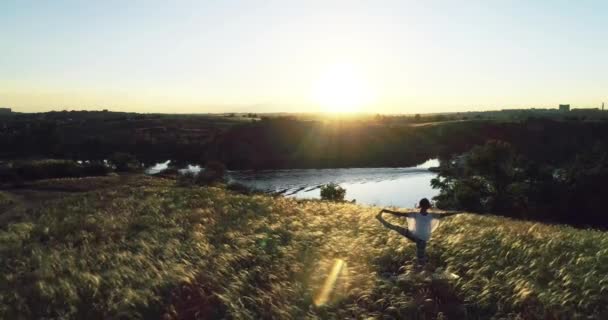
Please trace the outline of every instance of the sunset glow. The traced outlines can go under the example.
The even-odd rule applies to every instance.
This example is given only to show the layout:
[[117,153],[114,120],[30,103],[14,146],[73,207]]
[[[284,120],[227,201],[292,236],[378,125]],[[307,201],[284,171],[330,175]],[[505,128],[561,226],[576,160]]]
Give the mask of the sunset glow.
[[577,107],[599,107],[606,98],[608,64],[605,58],[608,54],[607,2],[598,0],[581,5],[575,2],[551,2],[417,1],[307,1],[295,3],[275,0],[263,1],[194,2],[138,1],[9,1],[0,1],[0,107],[10,107],[19,112],[35,112],[53,110],[108,110],[163,113],[213,113],[236,112],[416,113],[457,112],[463,110],[499,110],[505,108],[552,108],[561,103],[569,103]]
[[362,108],[372,103],[374,99],[374,95],[373,90],[362,74],[355,69],[352,65],[344,64],[333,66],[326,71],[315,84],[312,95],[315,102],[321,107],[323,111],[330,113],[349,113],[361,111]]

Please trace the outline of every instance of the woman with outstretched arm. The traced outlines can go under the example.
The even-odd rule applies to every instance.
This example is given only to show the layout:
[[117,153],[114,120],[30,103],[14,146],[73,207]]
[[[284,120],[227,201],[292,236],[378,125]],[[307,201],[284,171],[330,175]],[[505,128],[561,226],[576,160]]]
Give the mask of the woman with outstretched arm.
[[[439,220],[446,217],[461,213],[462,212],[452,212],[440,214],[434,213],[429,213],[428,210],[431,207],[429,199],[424,198],[420,200],[419,204],[420,212],[401,212],[385,209],[381,210],[376,217],[385,227],[398,232],[408,239],[416,243],[418,264],[423,266],[427,261],[425,253],[426,245],[430,239],[432,231],[439,225]],[[405,228],[397,225],[392,224],[385,220],[382,216],[383,213],[389,213],[396,216],[408,218],[408,222],[409,228]]]

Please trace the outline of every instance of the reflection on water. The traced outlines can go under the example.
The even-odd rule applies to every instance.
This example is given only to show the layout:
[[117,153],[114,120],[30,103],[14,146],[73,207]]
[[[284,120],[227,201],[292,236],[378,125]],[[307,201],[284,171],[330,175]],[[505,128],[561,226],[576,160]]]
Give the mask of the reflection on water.
[[[424,197],[431,198],[438,194],[438,190],[431,188],[430,181],[436,175],[427,169],[440,165],[438,159],[432,159],[416,167],[396,168],[357,168],[335,169],[296,169],[255,171],[251,170],[237,171],[229,171],[228,175],[229,179],[243,184],[251,188],[266,192],[279,192],[287,196],[299,198],[320,198],[320,187],[331,182],[336,183],[346,189],[346,200],[356,199],[357,203],[382,206],[414,207],[418,200]],[[145,171],[150,174],[157,173],[168,167],[170,162],[168,161],[149,168]],[[200,166],[189,166],[180,170],[180,172],[197,172],[201,170]]]
[[167,169],[171,161],[169,160],[166,161],[161,163],[157,163],[156,165],[146,168],[145,171],[146,174],[156,174],[162,171],[163,170]]
[[[168,169],[169,165],[171,162],[171,160],[167,160],[167,161],[159,163],[156,164],[145,169],[145,173],[153,175],[159,173],[164,170]],[[178,170],[182,174],[187,172],[198,173],[201,169],[202,168],[198,165],[189,165],[186,167]]]
[[398,168],[359,168],[337,169],[302,169],[251,171],[231,171],[229,175],[231,179],[255,189],[270,192],[281,192],[285,195],[300,198],[320,198],[320,187],[331,182],[336,183],[346,189],[346,200],[356,199],[357,203],[384,206],[412,207],[423,197],[431,198],[438,194],[438,190],[431,188],[430,181],[436,175],[427,169],[440,165],[438,159],[432,159],[416,167]]

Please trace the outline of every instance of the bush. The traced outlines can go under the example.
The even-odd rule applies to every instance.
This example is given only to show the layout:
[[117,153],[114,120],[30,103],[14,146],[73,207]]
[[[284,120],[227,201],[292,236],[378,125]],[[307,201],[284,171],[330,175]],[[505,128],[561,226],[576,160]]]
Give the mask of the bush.
[[18,176],[25,180],[33,180],[66,177],[78,177],[81,173],[79,164],[73,161],[61,160],[43,160],[39,161],[34,161],[18,162],[14,164],[13,168]]
[[234,192],[244,194],[252,194],[253,192],[253,190],[247,186],[241,183],[237,182],[231,182],[226,186],[226,190],[227,189]]
[[26,181],[59,178],[72,178],[88,176],[102,176],[108,174],[110,170],[104,163],[97,162],[81,164],[70,160],[34,160],[30,161],[16,161],[11,165],[3,166],[0,170],[0,181],[10,182],[17,185],[22,181]]
[[83,175],[86,176],[102,176],[106,175],[111,172],[110,168],[100,161],[97,161],[89,163],[83,165]]
[[333,182],[322,187],[320,192],[322,201],[323,200],[336,201],[344,201],[345,193],[346,195],[346,190]]
[[204,169],[196,173],[191,172],[187,172],[178,176],[178,186],[190,186],[194,185],[205,186],[225,183],[226,180],[225,175],[226,171],[226,167],[220,162],[213,161],[206,164]]
[[438,171],[438,177],[431,181],[432,186],[441,190],[440,195],[435,197],[438,207],[479,212],[508,213],[512,215],[514,208],[514,199],[520,199],[522,195],[509,193],[523,190],[522,186],[517,184],[526,178],[521,173],[522,162],[511,145],[502,141],[491,140],[482,145],[476,146],[463,155],[455,157],[441,166]]
[[546,163],[527,158],[517,152],[510,144],[500,141],[489,141],[483,145],[476,146],[466,153],[441,162],[437,177],[430,182],[433,188],[440,189],[440,194],[434,198],[438,208],[500,214],[505,216],[551,222],[567,223],[579,226],[608,228],[608,218],[603,213],[605,199],[604,194],[595,190],[602,190],[608,177],[608,148],[599,143],[588,151],[577,154],[571,162],[562,164]]
[[224,164],[220,162],[215,161],[211,161],[206,164],[205,168],[198,173],[195,179],[195,183],[198,185],[209,185],[217,183],[221,183],[225,181],[226,168]]
[[116,152],[110,156],[109,161],[115,168],[116,172],[125,172],[136,171],[142,168],[141,164],[134,155],[127,153]]

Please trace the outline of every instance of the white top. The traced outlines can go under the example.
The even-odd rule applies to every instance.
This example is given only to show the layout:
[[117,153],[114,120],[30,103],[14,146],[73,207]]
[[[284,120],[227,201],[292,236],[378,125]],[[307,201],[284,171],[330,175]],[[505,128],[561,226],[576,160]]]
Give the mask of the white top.
[[412,233],[416,237],[421,240],[428,241],[430,238],[433,231],[439,226],[440,220],[437,215],[432,213],[428,213],[424,215],[420,213],[415,213],[407,217],[408,228]]

